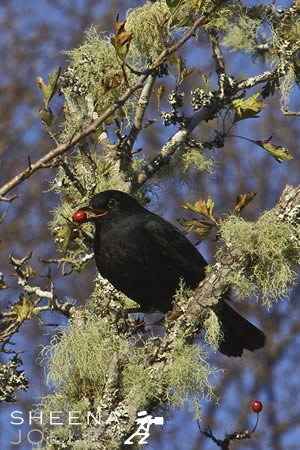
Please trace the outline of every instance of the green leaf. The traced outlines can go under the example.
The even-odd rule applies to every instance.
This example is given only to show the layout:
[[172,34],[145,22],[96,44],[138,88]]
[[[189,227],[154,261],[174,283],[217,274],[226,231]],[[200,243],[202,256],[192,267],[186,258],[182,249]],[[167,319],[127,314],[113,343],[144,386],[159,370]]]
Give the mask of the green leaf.
[[192,2],[191,2],[193,6],[193,7],[196,11],[200,10],[201,7],[204,1],[205,0],[192,0]]
[[205,239],[207,239],[206,238],[212,229],[214,225],[211,223],[207,221],[198,221],[198,225],[195,225],[194,230],[197,236],[197,239],[198,243],[199,243]]
[[160,109],[161,101],[165,93],[165,86],[161,84],[161,86],[160,84],[156,90],[156,92],[158,107],[158,111],[160,111]]
[[125,30],[125,28],[126,20],[120,21],[118,21],[119,15],[117,15],[115,23],[115,36],[111,38],[111,42],[122,61],[125,61],[129,48],[130,43],[133,35],[133,33]]
[[32,277],[37,275],[37,273],[35,269],[31,266],[29,264],[25,264],[23,267],[24,271],[24,273],[26,276],[26,278]]
[[69,246],[70,242],[71,242],[74,235],[74,233],[73,229],[69,226],[64,228],[64,232],[63,239],[61,245],[62,252],[65,253]]
[[51,127],[53,120],[53,115],[52,111],[49,106],[48,108],[44,108],[39,110],[39,112],[42,122],[49,127]]
[[205,91],[207,91],[207,92],[211,90],[211,80],[212,74],[207,75],[199,71],[199,74],[204,83],[205,87]]
[[[178,64],[178,61],[179,57],[177,53],[178,52],[175,52],[167,56],[167,60],[169,64],[169,65],[174,66],[177,68]],[[170,70],[168,70],[168,75],[171,76],[176,82],[176,78]]]
[[194,204],[187,202],[183,205],[184,208],[200,214],[205,217],[206,217],[215,222],[215,219],[213,215],[214,206],[215,206],[213,201],[211,197],[210,196],[207,200],[203,200],[201,199],[197,200]]
[[184,233],[185,235],[189,233],[190,231],[194,231],[196,234],[198,243],[205,239],[210,232],[214,226],[215,225],[211,222],[204,220],[199,220],[193,219],[188,221],[184,219],[178,219],[178,221],[184,228]]
[[270,153],[279,163],[283,162],[285,160],[292,160],[293,158],[289,153],[287,148],[278,145],[272,144],[269,141],[271,140],[272,136],[270,138],[263,140],[255,140],[254,143]]
[[36,82],[38,87],[41,90],[43,97],[46,110],[50,101],[54,95],[57,89],[58,85],[58,81],[61,71],[61,67],[58,67],[54,69],[53,74],[49,73],[48,74],[48,84],[46,84],[41,76],[37,76]]
[[213,216],[213,212],[215,204],[214,203],[211,197],[208,197],[207,201],[206,202],[206,207],[210,218],[214,217]]
[[17,313],[17,320],[22,321],[26,319],[30,319],[32,317],[35,306],[33,301],[29,298],[25,297],[22,293],[19,298],[19,301],[13,305],[12,309]]
[[183,2],[183,0],[166,0],[167,5],[172,15]]
[[248,193],[243,193],[238,195],[236,200],[236,204],[234,209],[233,211],[234,213],[238,213],[248,205],[253,199],[256,195],[256,193],[254,192],[246,192]]
[[272,96],[274,95],[276,87],[279,87],[279,79],[277,78],[274,79],[269,81],[264,85],[261,93],[263,98],[265,98],[271,95]]
[[65,253],[68,249],[75,236],[74,228],[73,224],[67,222],[55,232],[55,236],[63,253]]
[[251,118],[256,118],[258,113],[267,106],[262,101],[257,99],[260,93],[255,93],[249,98],[245,100],[244,98],[244,94],[241,95],[232,100],[232,104],[235,111],[234,123],[240,120]]
[[186,77],[193,73],[196,69],[194,66],[187,68],[185,61],[186,60],[182,57],[178,57],[180,58],[176,58],[176,64],[178,72],[178,76],[176,84],[179,85],[183,82]]

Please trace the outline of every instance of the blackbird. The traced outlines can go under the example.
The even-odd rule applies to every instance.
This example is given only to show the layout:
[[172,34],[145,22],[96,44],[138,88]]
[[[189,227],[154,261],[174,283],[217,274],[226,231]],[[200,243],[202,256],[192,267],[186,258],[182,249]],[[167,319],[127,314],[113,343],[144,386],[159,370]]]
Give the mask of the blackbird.
[[[134,198],[123,192],[115,190],[109,190],[96,194],[91,200],[89,206],[82,208],[73,215],[73,220],[79,222],[91,222],[95,223],[94,249],[96,264],[100,274],[111,282],[113,286],[138,303],[144,312],[155,310],[165,313],[172,308],[173,297],[181,279],[183,279],[187,287],[194,289],[205,276],[205,269],[207,262],[187,238],[171,224],[159,216],[142,207]],[[244,349],[253,351],[264,346],[265,340],[265,334],[249,322],[233,309],[226,301],[222,300],[216,309],[221,325],[224,336],[220,344],[219,350],[224,354],[230,356],[241,356]]]

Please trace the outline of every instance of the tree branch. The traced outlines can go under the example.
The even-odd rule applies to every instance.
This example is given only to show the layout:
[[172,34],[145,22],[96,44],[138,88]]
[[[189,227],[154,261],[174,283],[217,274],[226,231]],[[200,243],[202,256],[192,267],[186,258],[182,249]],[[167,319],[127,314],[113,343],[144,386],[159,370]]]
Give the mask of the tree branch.
[[209,31],[209,35],[212,46],[212,53],[215,61],[216,67],[216,71],[218,78],[219,94],[220,98],[224,98],[224,97],[228,84],[231,88],[232,82],[227,75],[226,72],[224,60],[219,42],[218,36],[216,31]]
[[[23,291],[28,297],[21,293],[18,301],[12,304],[10,311],[0,312],[0,341],[2,350],[25,321],[35,316],[38,318],[43,325],[54,325],[52,324],[45,324],[40,317],[40,313],[47,311],[55,311],[70,318],[75,312],[75,308],[73,304],[59,300],[55,293],[54,285],[50,279],[51,289],[46,291],[39,286],[32,286],[29,282],[30,277],[36,274],[34,271],[26,262],[31,258],[31,253],[20,260],[10,255],[10,261],[15,270],[19,285],[22,286]],[[47,300],[47,305],[41,305],[42,300]]]
[[37,161],[33,163],[28,167],[2,186],[0,189],[0,197],[6,194],[15,187],[34,174],[35,172],[44,167],[55,158],[65,153],[87,136],[96,132],[99,126],[103,123],[130,98],[132,94],[138,90],[143,88],[144,83],[149,76],[153,74],[158,67],[165,62],[168,56],[176,51],[181,47],[193,36],[199,27],[209,22],[211,16],[224,2],[224,0],[218,0],[206,13],[206,14],[197,18],[192,26],[179,40],[169,47],[163,50],[162,52],[156,60],[137,80],[134,84],[127,89],[121,97],[117,100],[102,114],[96,119],[86,128],[82,131],[75,134],[69,142],[59,145],[51,150]]
[[156,74],[151,74],[148,79],[143,88],[138,102],[136,110],[133,124],[129,134],[123,147],[123,149],[126,155],[130,156],[134,143],[142,127],[142,123],[146,109],[149,103],[149,99],[151,95],[153,86],[155,82],[156,78]]
[[224,107],[232,96],[237,94],[240,91],[251,88],[258,84],[273,80],[278,76],[278,72],[276,68],[274,71],[268,71],[258,75],[234,84],[230,88],[228,84],[226,94],[222,99],[219,98],[219,94],[212,96],[210,103],[203,107],[187,120],[187,126],[183,127],[174,134],[162,148],[157,156],[154,157],[150,162],[145,164],[141,169],[139,173],[134,176],[131,183],[131,191],[134,192],[165,165],[169,163],[170,159],[177,151],[181,150],[193,131],[201,122],[210,120],[216,116]]

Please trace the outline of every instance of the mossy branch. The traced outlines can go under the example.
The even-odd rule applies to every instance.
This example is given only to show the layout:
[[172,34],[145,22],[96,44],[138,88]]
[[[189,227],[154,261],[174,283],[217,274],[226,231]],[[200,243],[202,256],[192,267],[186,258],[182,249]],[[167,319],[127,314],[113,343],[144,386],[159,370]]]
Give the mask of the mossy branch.
[[91,134],[96,132],[103,123],[115,112],[137,91],[143,88],[145,82],[149,76],[155,73],[156,69],[165,62],[168,56],[175,52],[180,48],[193,36],[199,27],[209,22],[213,14],[225,0],[219,0],[206,11],[205,14],[198,17],[188,31],[183,36],[170,46],[164,49],[158,57],[142,75],[137,79],[135,83],[127,88],[124,93],[115,101],[96,119],[82,131],[78,132],[67,142],[57,146],[51,150],[45,155],[34,163],[30,163],[28,167],[4,184],[0,189],[0,199],[18,185],[33,175],[37,171],[48,166],[57,157],[62,155],[72,148],[83,139]]
[[[225,291],[229,288],[228,281],[230,274],[240,270],[241,267],[244,263],[244,255],[240,248],[236,245],[226,247],[219,255],[217,263],[210,267],[206,277],[200,284],[196,290],[193,298],[189,304],[183,317],[180,318],[178,322],[184,321],[179,327],[185,327],[188,325],[192,328],[197,328],[201,326],[208,313],[209,308],[217,304],[220,300]],[[288,185],[285,188],[278,202],[269,213],[274,213],[282,222],[290,224],[294,232],[295,248],[297,247],[299,253],[300,219],[300,211],[299,207],[300,201],[300,185],[294,187]]]

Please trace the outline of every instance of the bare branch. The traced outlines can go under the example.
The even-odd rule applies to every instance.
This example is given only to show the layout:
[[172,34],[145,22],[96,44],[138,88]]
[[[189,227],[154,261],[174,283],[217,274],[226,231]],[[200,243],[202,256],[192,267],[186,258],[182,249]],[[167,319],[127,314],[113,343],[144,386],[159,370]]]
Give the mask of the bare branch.
[[[76,259],[76,262],[74,262],[74,259],[65,257],[57,259],[41,259],[40,261],[47,264],[56,264],[61,265],[63,266],[62,273],[65,276],[70,275],[74,270],[78,271],[83,266],[90,260],[94,258],[94,254],[92,253],[88,253],[90,254],[85,254],[85,255]],[[65,266],[69,266],[69,270],[65,270]]]
[[134,143],[142,127],[142,122],[144,117],[145,111],[148,105],[150,96],[152,92],[152,88],[156,79],[156,74],[151,74],[148,79],[143,88],[138,102],[135,114],[133,125],[124,145],[123,149],[126,155],[130,156]]
[[229,79],[226,73],[224,60],[223,57],[219,42],[218,36],[216,32],[214,31],[210,31],[209,33],[210,39],[212,46],[213,56],[215,61],[216,67],[216,72],[218,76],[219,93],[220,97],[220,98],[224,98],[226,88],[228,84],[230,85]]
[[300,112],[298,111],[291,111],[285,108],[281,108],[281,110],[283,114],[283,115],[288,116],[300,116]]
[[248,78],[237,83],[237,91],[250,89],[258,84],[265,83],[269,81],[272,81],[276,79],[280,76],[279,69],[275,67],[274,71],[266,71],[258,75],[251,77]]
[[[34,275],[33,270],[28,266],[27,261],[31,258],[31,254],[29,254],[21,259],[14,258],[11,254],[10,260],[15,270],[19,285],[22,286],[24,292],[28,297],[21,293],[18,301],[12,304],[11,311],[0,312],[0,339],[1,347],[10,342],[11,339],[25,321],[30,319],[34,316],[38,318],[39,322],[45,326],[53,325],[45,323],[40,317],[40,314],[45,311],[55,311],[69,317],[73,315],[75,311],[75,307],[72,303],[59,300],[55,293],[55,289],[51,279],[49,277],[50,285],[50,290],[43,289],[39,286],[32,286],[29,281],[30,277]],[[42,300],[47,300],[47,305],[41,305]]]
[[11,195],[13,196],[9,197],[0,196],[0,201],[9,202],[11,202],[17,198],[19,197],[16,195]]

